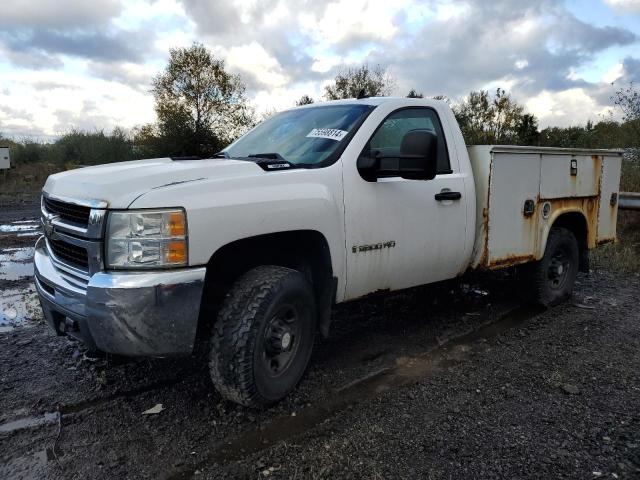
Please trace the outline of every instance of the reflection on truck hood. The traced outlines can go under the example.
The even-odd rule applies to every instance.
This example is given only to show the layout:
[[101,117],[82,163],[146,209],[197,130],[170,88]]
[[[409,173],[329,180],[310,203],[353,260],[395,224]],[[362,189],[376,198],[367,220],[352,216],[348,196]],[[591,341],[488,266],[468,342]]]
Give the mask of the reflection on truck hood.
[[109,208],[126,208],[139,196],[151,190],[179,183],[196,181],[211,178],[228,178],[261,175],[266,173],[253,162],[223,159],[173,161],[169,158],[122,162],[78,169],[60,173],[50,176],[43,189],[49,194],[81,200],[102,200],[108,203]]

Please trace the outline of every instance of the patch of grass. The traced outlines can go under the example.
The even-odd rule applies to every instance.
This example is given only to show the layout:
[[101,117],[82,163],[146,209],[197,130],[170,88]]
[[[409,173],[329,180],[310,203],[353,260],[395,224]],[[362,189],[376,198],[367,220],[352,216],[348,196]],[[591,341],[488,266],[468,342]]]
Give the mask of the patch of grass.
[[604,245],[597,248],[591,252],[591,266],[595,269],[606,269],[612,271],[624,273],[640,273],[640,212],[632,211],[619,211],[618,215],[617,236],[617,242],[613,244]]
[[47,163],[37,163],[31,164],[17,165],[8,170],[0,170],[0,204],[7,200],[23,196],[30,197],[40,192],[48,176],[54,173],[65,170],[65,166]]
[[622,163],[620,191],[629,192],[640,192],[640,159],[638,156],[634,157],[629,156],[624,158]]
[[[640,273],[640,211],[618,211],[617,240],[615,244],[604,245],[594,250],[591,256],[593,267],[599,269],[607,269],[620,272],[631,273]],[[640,154],[636,150],[625,155],[622,164],[620,191],[629,192],[640,192]]]

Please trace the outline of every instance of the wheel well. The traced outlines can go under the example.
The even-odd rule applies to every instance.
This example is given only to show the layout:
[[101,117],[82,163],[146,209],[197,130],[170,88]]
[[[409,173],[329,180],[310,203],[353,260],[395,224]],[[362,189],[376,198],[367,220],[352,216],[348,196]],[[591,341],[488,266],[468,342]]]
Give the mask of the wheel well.
[[325,337],[328,333],[331,306],[335,299],[336,284],[333,275],[330,251],[327,240],[320,232],[312,230],[295,230],[261,235],[235,241],[220,248],[213,254],[208,263],[201,311],[206,312],[206,321],[201,314],[201,323],[210,323],[215,316],[215,311],[229,288],[241,275],[253,268],[262,265],[276,265],[291,268],[302,272],[313,286],[318,310],[318,326]]
[[580,263],[580,270],[587,273],[589,269],[588,244],[588,225],[585,216],[579,212],[569,212],[561,215],[554,221],[552,228],[561,227],[568,229],[573,233],[578,243]]

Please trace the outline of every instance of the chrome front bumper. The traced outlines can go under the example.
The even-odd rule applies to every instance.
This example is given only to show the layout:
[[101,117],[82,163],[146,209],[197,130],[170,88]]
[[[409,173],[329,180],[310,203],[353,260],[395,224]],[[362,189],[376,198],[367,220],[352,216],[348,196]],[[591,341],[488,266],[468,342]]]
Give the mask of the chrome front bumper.
[[36,244],[34,259],[35,271],[35,283],[47,322],[58,334],[67,334],[80,340],[89,346],[110,353],[132,356],[166,356],[192,353],[195,340],[206,269],[204,267],[148,272],[99,272],[92,275],[85,288],[56,268],[47,250],[43,236]]

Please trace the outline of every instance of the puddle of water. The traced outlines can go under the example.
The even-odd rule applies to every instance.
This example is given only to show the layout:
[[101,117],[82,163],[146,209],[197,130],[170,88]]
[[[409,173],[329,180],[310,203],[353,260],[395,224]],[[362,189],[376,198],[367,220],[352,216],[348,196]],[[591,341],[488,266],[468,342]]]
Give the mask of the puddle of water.
[[34,251],[34,247],[28,247],[26,248],[6,248],[0,256],[0,262],[9,261],[19,262],[20,261],[30,261],[33,259]]
[[29,220],[27,221],[18,221],[7,224],[0,225],[0,233],[12,233],[29,232],[33,232],[40,229],[40,223],[35,220]]
[[29,284],[25,289],[6,289],[0,292],[0,333],[10,331],[19,326],[29,326],[29,321],[41,319],[42,314],[38,298],[33,284]]
[[[332,399],[321,404],[306,409],[294,416],[276,418],[260,430],[250,431],[226,442],[214,446],[207,459],[193,468],[178,471],[168,478],[172,480],[191,478],[196,468],[200,468],[211,462],[220,463],[231,462],[260,451],[283,441],[301,434],[318,425],[328,418],[350,406],[374,397],[382,392],[411,383],[463,361],[471,349],[470,344],[478,340],[493,338],[508,330],[521,325],[545,310],[537,307],[522,306],[509,309],[496,320],[488,323],[476,330],[451,339],[443,345],[436,345],[422,355],[397,358],[394,366],[373,372],[367,376],[349,384],[336,391]],[[455,357],[452,364],[451,356]]]
[[11,248],[5,249],[3,253],[0,254],[0,280],[16,280],[24,277],[33,276],[33,263],[34,247],[27,247],[25,248]]
[[37,427],[49,423],[53,423],[58,421],[58,412],[46,412],[43,416],[22,418],[5,423],[0,424],[0,433],[12,432],[23,429]]

